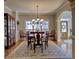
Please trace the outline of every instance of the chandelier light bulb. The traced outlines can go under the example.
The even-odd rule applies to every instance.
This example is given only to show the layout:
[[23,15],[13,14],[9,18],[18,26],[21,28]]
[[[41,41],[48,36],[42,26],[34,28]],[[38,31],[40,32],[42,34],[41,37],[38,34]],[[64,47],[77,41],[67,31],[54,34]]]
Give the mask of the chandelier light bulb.
[[41,22],[45,20],[43,19],[40,20]]
[[34,26],[34,24],[31,25]]
[[37,22],[38,21],[41,19],[37,18]]
[[31,21],[34,22],[36,20],[34,19]]
[[42,27],[42,24],[41,25]]

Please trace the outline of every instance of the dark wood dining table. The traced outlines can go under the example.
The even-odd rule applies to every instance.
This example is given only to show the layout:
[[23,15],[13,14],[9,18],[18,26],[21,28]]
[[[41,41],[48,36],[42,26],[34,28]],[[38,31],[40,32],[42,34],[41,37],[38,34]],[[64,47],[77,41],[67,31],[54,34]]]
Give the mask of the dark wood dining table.
[[[37,45],[40,45],[40,33],[41,35],[45,33],[44,32],[29,32],[34,35],[37,34],[36,36],[37,40]],[[30,35],[30,37],[31,37],[31,36]]]

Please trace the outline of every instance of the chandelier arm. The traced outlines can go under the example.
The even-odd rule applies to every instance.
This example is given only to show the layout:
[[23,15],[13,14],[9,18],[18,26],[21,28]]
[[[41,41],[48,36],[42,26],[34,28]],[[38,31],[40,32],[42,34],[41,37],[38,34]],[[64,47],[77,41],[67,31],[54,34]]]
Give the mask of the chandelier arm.
[[39,6],[37,4],[36,8],[37,6],[37,18],[39,18],[38,15],[38,8]]

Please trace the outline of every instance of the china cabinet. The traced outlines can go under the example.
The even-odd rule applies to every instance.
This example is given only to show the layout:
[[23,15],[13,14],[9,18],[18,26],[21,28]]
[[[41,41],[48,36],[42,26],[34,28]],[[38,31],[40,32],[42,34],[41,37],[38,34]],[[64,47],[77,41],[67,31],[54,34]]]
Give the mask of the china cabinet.
[[5,41],[4,45],[5,43],[5,48],[9,48],[13,45],[15,44],[15,39],[16,35],[15,37],[16,33],[16,25],[15,18],[8,14],[9,13],[4,13],[4,43]]

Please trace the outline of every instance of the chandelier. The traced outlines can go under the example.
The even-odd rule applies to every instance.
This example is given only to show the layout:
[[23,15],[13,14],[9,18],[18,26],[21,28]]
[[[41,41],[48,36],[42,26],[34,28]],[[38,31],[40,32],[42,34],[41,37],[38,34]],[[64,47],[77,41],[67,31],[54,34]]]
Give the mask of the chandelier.
[[36,18],[32,20],[32,22],[33,26],[36,22],[36,24],[41,24],[41,26],[44,19],[40,19],[38,15],[38,7],[40,6],[36,5],[37,9],[37,17]]
[[40,6],[36,5],[37,9],[37,16],[34,20],[33,18],[32,21],[33,32],[34,30],[35,24],[36,26],[36,31],[42,31],[43,27],[43,22],[44,20],[39,18],[38,13],[38,7]]

